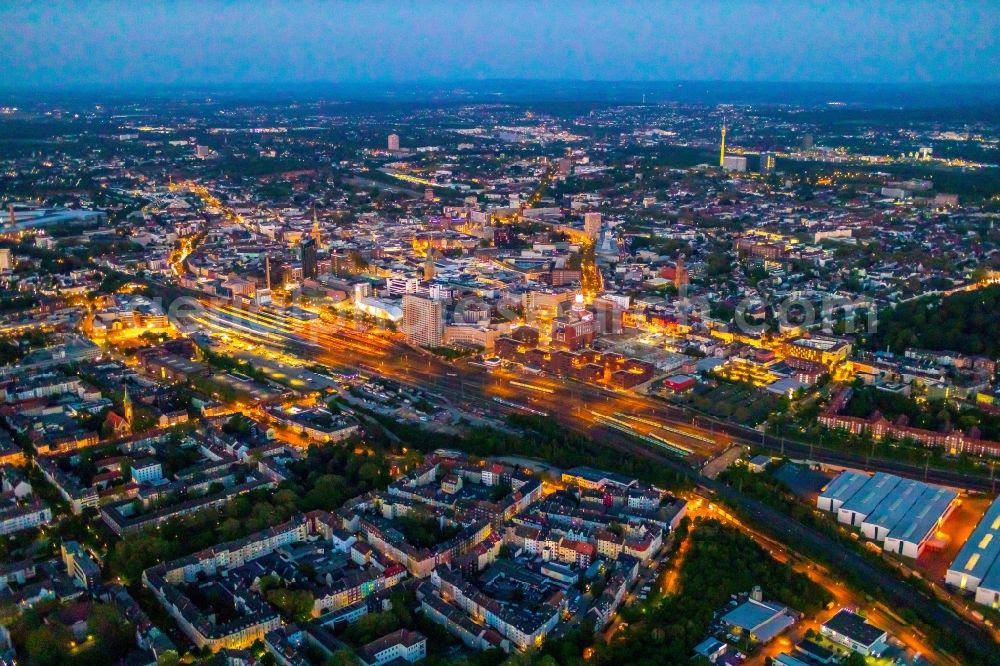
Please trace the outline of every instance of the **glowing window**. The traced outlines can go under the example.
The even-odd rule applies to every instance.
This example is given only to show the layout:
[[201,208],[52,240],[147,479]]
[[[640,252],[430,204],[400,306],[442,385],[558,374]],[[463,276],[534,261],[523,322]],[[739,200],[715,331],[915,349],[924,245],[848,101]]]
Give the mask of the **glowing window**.
[[988,533],[983,537],[979,543],[979,549],[985,549],[993,539],[993,533]]
[[966,564],[965,569],[970,570],[975,566],[978,561],[980,557],[979,553],[974,553],[969,559]]

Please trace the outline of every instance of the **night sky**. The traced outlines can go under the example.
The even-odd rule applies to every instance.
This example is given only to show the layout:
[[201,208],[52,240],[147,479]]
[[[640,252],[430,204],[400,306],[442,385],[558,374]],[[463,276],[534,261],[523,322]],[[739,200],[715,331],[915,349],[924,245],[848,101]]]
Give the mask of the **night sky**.
[[50,2],[4,2],[0,10],[0,87],[26,87],[149,84],[438,81],[500,79],[790,81],[819,82],[979,83],[1000,81],[1000,1],[767,2],[668,2],[246,2]]

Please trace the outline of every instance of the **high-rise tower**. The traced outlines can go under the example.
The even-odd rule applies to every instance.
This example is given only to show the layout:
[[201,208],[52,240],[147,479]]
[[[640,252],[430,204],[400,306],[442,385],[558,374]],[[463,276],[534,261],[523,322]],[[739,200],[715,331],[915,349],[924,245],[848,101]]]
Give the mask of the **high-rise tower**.
[[760,160],[759,173],[764,174],[768,174],[774,171],[776,163],[775,154],[770,152],[762,152],[760,155]]
[[438,347],[443,344],[444,336],[444,304],[439,300],[421,297],[414,294],[405,294],[402,300],[403,310],[402,331],[408,343],[428,347]]
[[723,122],[721,130],[721,137],[720,154],[719,165],[720,167],[724,166],[725,156],[725,148],[726,126]]
[[314,238],[306,238],[300,243],[302,270],[303,278],[308,278],[315,279],[318,275],[318,267],[317,244]]

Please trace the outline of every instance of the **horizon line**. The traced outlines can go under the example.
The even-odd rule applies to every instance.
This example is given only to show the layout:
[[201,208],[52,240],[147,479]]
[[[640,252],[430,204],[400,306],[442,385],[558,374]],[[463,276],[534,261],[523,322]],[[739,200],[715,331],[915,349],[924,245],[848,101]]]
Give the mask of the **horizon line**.
[[986,87],[1000,84],[1000,79],[989,80],[936,82],[932,81],[882,81],[749,79],[653,79],[506,77],[476,79],[472,78],[356,79],[347,80],[309,79],[282,80],[272,79],[254,81],[226,80],[199,80],[164,82],[141,80],[114,82],[74,82],[59,84],[17,84],[0,86],[0,92],[83,90],[117,90],[130,87],[193,88],[216,87],[236,88],[240,87],[313,86],[407,86],[434,85],[547,84],[625,84],[638,86],[645,85],[703,85],[708,84],[753,85],[835,86],[926,88],[957,87]]

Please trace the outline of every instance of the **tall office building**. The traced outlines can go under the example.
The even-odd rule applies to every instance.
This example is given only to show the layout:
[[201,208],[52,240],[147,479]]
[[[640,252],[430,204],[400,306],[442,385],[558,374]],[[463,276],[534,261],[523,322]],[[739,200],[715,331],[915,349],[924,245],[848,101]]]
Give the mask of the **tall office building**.
[[0,248],[0,271],[8,271],[13,269],[13,257],[10,248]]
[[732,171],[743,172],[747,171],[747,158],[743,156],[733,155],[728,155],[724,157],[722,166],[725,171]]
[[408,343],[427,347],[438,347],[443,344],[444,334],[444,305],[442,301],[409,294],[405,294],[402,299],[403,309],[402,332]]
[[587,236],[595,240],[600,235],[602,222],[601,213],[597,212],[589,212],[584,214],[584,231]]
[[315,239],[310,237],[303,240],[300,246],[301,250],[302,270],[303,278],[310,278],[315,279],[318,274],[318,268],[317,245]]
[[762,152],[760,155],[760,162],[759,173],[764,174],[768,174],[774,171],[776,162],[776,158],[774,153],[766,152]]
[[391,152],[398,152],[400,149],[400,138],[398,134],[393,133],[388,136],[387,148]]

